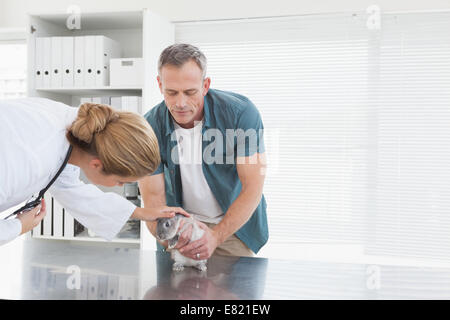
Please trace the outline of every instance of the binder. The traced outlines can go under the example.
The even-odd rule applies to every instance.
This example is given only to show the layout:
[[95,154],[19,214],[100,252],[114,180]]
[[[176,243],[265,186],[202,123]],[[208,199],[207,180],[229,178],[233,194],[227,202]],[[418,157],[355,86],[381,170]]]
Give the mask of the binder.
[[74,85],[74,37],[63,37],[62,40],[62,86],[66,88],[73,87]]
[[137,295],[137,290],[135,282],[136,282],[135,278],[130,276],[120,276],[118,286],[118,292],[117,299],[120,300],[132,300],[136,299]]
[[128,101],[128,97],[126,96],[125,96],[123,97],[122,98],[122,110],[124,111],[128,111],[129,113],[130,109]]
[[58,88],[62,87],[62,71],[61,73],[62,67],[62,37],[51,37],[51,77],[50,75],[51,81],[51,88]]
[[95,84],[97,87],[108,86],[110,83],[110,58],[119,58],[121,54],[120,51],[120,45],[115,41],[107,37],[103,36],[95,36]]
[[43,73],[43,88],[50,88],[51,86],[51,66],[52,68],[51,61],[51,43],[52,45],[51,37],[44,37],[43,40]]
[[52,200],[53,198],[51,196],[47,191],[44,196],[44,197],[46,204],[46,215],[42,221],[43,225],[43,230],[42,235],[47,236],[51,236],[52,234],[51,230],[52,228],[52,215],[53,207]]
[[74,219],[72,215],[66,210],[64,210],[64,237],[67,238],[72,238],[75,236],[74,231]]
[[80,98],[80,105],[81,105],[85,103],[92,103],[92,98],[88,97],[84,97]]
[[79,300],[86,300],[88,297],[88,276],[82,275],[81,274],[80,288],[79,290],[75,290],[76,292],[76,299]]
[[108,275],[107,294],[107,299],[110,300],[116,300],[118,299],[119,285],[119,277],[111,274],[109,275]]
[[58,237],[62,237],[63,235],[63,206],[55,199],[53,199],[53,236]]
[[136,113],[140,114],[141,107],[142,101],[141,97],[137,96],[126,96],[128,97],[123,97],[122,104],[122,109],[127,111]]
[[110,106],[111,102],[111,97],[109,96],[103,96],[105,97],[101,97],[101,103],[104,104],[105,104]]
[[122,97],[111,97],[111,101],[110,103],[111,107],[112,107],[117,110],[122,110]]
[[98,300],[107,300],[108,296],[108,275],[99,275],[98,278],[98,290],[97,297],[98,295]]
[[[33,237],[40,237],[42,233],[42,229],[43,223],[41,222],[33,229],[32,234]],[[47,208],[46,210],[48,215],[49,210],[51,213],[51,208],[49,207],[47,202],[46,201]]]
[[137,105],[138,109],[138,113],[141,114],[142,114],[142,98],[140,95],[137,100],[138,106]]
[[94,97],[92,98],[92,102],[98,104],[103,104],[110,105],[111,101],[109,96],[104,96],[102,97]]
[[83,87],[84,85],[84,37],[80,36],[78,37],[74,37],[74,86],[77,87]]
[[42,37],[37,37],[35,40],[35,88],[39,88],[38,89],[43,87],[43,67],[44,41]]
[[95,71],[96,67],[95,51],[96,47],[96,36],[85,36],[84,39],[84,87],[95,87],[96,83]]
[[95,274],[90,273],[88,276],[87,300],[98,300],[98,276]]

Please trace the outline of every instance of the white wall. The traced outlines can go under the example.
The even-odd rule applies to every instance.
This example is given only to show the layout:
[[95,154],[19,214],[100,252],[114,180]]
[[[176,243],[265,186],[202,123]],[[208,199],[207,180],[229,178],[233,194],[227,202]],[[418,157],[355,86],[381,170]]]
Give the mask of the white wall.
[[363,10],[373,3],[379,5],[383,11],[445,10],[450,10],[450,0],[444,0],[358,0],[317,0],[313,1],[297,0],[183,0],[77,0],[0,0],[0,27],[16,28],[26,27],[26,13],[37,13],[66,12],[66,8],[72,4],[79,5],[82,11],[113,11],[136,10],[147,8],[174,21],[222,19],[269,16],[318,13],[329,12],[343,12]]
[[4,6],[5,8],[4,2],[5,2],[4,0],[0,0],[0,27],[4,26],[3,25],[4,20],[5,22],[4,13],[5,11]]

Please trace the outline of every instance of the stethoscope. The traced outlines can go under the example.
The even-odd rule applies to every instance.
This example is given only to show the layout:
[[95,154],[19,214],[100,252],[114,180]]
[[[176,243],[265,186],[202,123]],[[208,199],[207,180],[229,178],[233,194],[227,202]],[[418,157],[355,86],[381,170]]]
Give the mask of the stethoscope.
[[40,205],[45,193],[50,187],[58,177],[64,169],[68,162],[71,153],[73,148],[71,144],[70,146],[67,153],[63,163],[56,174],[46,187],[40,191],[37,197],[33,196],[32,196],[30,200],[28,200],[26,204],[9,215],[5,218],[4,217],[5,220],[9,218],[22,212],[26,212],[31,210]]

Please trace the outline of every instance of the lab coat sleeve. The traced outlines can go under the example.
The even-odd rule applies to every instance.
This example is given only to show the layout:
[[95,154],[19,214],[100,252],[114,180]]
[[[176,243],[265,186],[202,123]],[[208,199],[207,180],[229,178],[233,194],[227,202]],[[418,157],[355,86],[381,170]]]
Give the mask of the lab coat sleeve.
[[6,220],[0,220],[0,245],[3,245],[9,242],[19,236],[22,230],[22,225],[20,220],[16,218],[12,219]]
[[91,230],[96,234],[107,240],[112,240],[121,229],[130,217],[136,208],[136,206],[126,199],[115,193],[105,193],[92,184],[86,184],[79,180],[80,170],[78,167],[68,164],[61,174],[49,190],[52,196],[78,221],[84,226]]

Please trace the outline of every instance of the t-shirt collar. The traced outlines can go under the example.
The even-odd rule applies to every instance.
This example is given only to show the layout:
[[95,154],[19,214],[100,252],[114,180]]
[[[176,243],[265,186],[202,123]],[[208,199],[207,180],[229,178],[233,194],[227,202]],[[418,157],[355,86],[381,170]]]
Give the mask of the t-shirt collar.
[[[208,94],[204,97],[204,108],[203,113],[204,111],[203,123],[203,127],[205,128],[209,128],[210,126],[210,118],[211,118]],[[166,108],[165,125],[168,130],[166,131],[166,135],[169,135],[173,133],[175,129],[174,125],[174,121],[166,105],[165,104]]]

